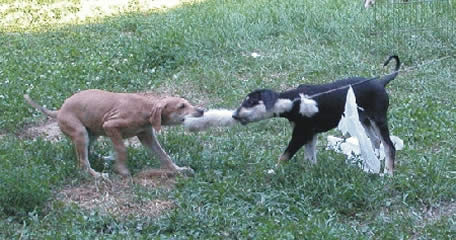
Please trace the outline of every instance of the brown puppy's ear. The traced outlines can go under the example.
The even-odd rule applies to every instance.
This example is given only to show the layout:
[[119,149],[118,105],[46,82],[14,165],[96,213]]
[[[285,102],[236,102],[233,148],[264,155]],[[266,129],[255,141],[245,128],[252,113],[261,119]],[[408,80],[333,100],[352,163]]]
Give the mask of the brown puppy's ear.
[[151,116],[150,117],[149,121],[154,129],[158,132],[161,130],[161,125],[162,115],[163,105],[159,104],[161,105],[155,106],[153,107]]

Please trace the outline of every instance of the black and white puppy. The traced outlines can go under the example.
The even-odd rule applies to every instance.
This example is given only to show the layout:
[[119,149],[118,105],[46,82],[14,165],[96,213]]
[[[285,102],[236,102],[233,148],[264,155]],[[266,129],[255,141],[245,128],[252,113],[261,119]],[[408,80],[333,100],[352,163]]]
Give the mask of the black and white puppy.
[[400,62],[398,56],[390,56],[384,64],[385,67],[393,58],[396,62],[395,70],[388,75],[371,79],[360,77],[353,77],[336,81],[331,83],[318,85],[301,85],[294,89],[282,92],[277,92],[267,89],[256,90],[248,94],[238,109],[233,113],[232,117],[244,125],[253,122],[274,117],[280,117],[287,118],[294,126],[291,139],[288,146],[279,159],[279,163],[291,159],[296,152],[305,145],[305,157],[313,163],[316,163],[316,153],[315,148],[317,140],[317,134],[337,127],[343,113],[349,86],[353,88],[359,108],[359,118],[367,134],[371,140],[373,147],[378,149],[381,141],[384,145],[386,158],[385,167],[389,174],[393,173],[395,157],[395,148],[391,140],[387,122],[387,112],[389,101],[385,86],[398,75],[398,71],[400,67]]

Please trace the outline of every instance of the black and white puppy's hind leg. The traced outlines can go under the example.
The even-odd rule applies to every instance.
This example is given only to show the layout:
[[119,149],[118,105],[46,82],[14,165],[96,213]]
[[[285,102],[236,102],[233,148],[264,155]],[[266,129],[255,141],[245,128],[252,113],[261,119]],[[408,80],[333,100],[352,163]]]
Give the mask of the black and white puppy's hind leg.
[[384,148],[385,152],[385,164],[384,173],[389,173],[387,174],[393,175],[393,170],[395,166],[395,156],[396,150],[394,145],[390,137],[390,134],[386,118],[379,118],[381,119],[372,120],[371,123],[377,135],[379,136]]
[[380,149],[381,140],[380,139],[376,132],[376,131],[373,125],[375,123],[367,117],[364,113],[360,111],[359,114],[359,119],[366,133],[366,134],[369,138],[374,149],[374,150],[378,152]]
[[315,164],[317,163],[316,153],[316,149],[317,139],[318,139],[317,135],[313,135],[313,136],[312,140],[304,145],[305,149],[305,156],[308,161],[310,161],[310,163]]

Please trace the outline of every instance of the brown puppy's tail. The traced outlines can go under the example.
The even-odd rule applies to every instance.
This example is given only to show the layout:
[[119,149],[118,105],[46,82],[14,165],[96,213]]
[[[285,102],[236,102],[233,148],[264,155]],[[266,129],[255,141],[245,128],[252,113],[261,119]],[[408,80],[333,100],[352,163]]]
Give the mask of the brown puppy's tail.
[[25,94],[24,97],[27,103],[31,105],[33,107],[39,110],[50,117],[55,118],[57,117],[58,111],[53,111],[39,105],[32,100],[29,96],[30,95]]

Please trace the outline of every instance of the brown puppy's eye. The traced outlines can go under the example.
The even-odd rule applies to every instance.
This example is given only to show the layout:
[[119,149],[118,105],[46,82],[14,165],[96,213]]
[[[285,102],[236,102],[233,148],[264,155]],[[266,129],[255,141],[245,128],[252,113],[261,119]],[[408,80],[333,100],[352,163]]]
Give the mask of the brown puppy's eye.
[[179,109],[184,109],[185,107],[184,103],[183,105],[182,103],[180,106],[179,104]]

